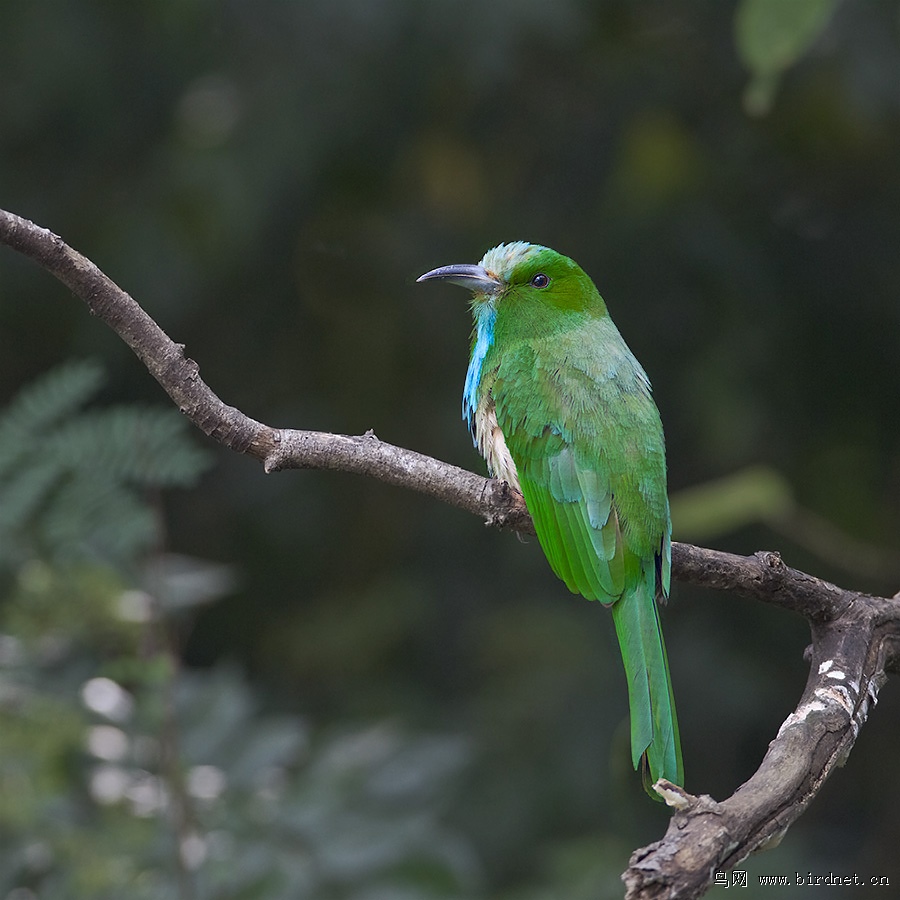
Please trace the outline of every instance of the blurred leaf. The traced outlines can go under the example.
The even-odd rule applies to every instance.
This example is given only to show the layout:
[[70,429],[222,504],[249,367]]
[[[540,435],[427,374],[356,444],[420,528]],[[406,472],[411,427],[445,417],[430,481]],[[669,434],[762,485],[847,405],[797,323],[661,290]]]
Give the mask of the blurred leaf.
[[243,724],[252,715],[254,704],[249,687],[242,680],[237,672],[230,668],[221,667],[208,678],[181,678],[177,686],[177,701],[180,715],[185,723],[191,723],[192,727],[186,729],[181,739],[181,751],[185,760],[194,765],[205,763],[221,764],[219,753],[232,745],[242,732]]
[[210,456],[195,445],[186,421],[175,409],[122,406],[86,411],[80,409],[100,387],[102,372],[94,362],[72,362],[48,372],[27,388],[0,414],[0,562],[12,566],[34,554],[49,553],[65,563],[101,556],[120,565],[150,545],[157,529],[156,512],[140,496],[141,489],[191,485],[210,462]]
[[[451,735],[414,735],[385,724],[312,740],[302,719],[260,712],[262,704],[238,670],[229,667],[184,674],[169,666],[167,680],[139,679],[132,694],[134,707],[115,724],[77,701],[87,658],[98,651],[93,642],[116,627],[134,631],[138,625],[117,623],[112,605],[99,603],[91,627],[74,634],[63,651],[41,658],[39,638],[69,621],[74,605],[53,589],[55,571],[30,579],[47,587],[42,603],[12,604],[15,615],[0,618],[0,633],[6,632],[6,654],[0,654],[0,875],[2,894],[28,889],[43,895],[104,900],[179,896],[187,876],[196,900],[344,900],[351,897],[406,896],[451,900],[470,897],[480,878],[480,864],[470,844],[441,820],[447,796],[470,758],[466,741]],[[104,728],[115,738],[115,754],[108,756]],[[187,873],[180,874],[174,856],[179,853]],[[166,700],[174,687],[174,709]]]
[[610,179],[615,203],[619,209],[632,215],[642,216],[655,213],[690,193],[702,178],[704,167],[699,144],[691,130],[668,110],[651,109],[637,112],[623,130]]
[[0,421],[0,476],[5,475],[11,464],[33,452],[35,441],[59,420],[69,416],[95,395],[105,381],[102,367],[92,360],[71,362],[60,365],[20,391],[16,398],[7,406]]
[[827,562],[857,576],[881,579],[892,584],[900,572],[900,557],[890,550],[864,541],[819,515],[804,509],[797,504],[787,479],[767,466],[753,466],[721,479],[679,491],[669,498],[675,539],[703,543],[749,525],[763,523]]
[[213,602],[231,592],[237,583],[234,567],[186,556],[182,554],[167,553],[154,556],[144,569],[144,583],[167,611],[189,610]]
[[737,48],[743,62],[751,72],[751,80],[745,91],[744,102],[746,111],[753,115],[763,115],[770,110],[782,73],[808,51],[829,24],[840,0],[741,0],[735,14],[735,33]]
[[679,491],[671,496],[670,501],[674,536],[679,540],[702,542],[749,524],[783,517],[795,507],[791,487],[784,477],[768,467],[753,466],[721,479]]
[[229,782],[237,786],[259,788],[261,776],[280,767],[293,766],[305,759],[309,748],[309,734],[304,722],[294,717],[266,719],[258,723],[251,734],[246,735],[233,750],[228,767]]
[[85,412],[65,423],[49,436],[48,451],[61,457],[64,453],[72,469],[100,472],[111,481],[163,487],[191,486],[210,463],[210,455],[195,444],[187,420],[173,408],[130,405]]

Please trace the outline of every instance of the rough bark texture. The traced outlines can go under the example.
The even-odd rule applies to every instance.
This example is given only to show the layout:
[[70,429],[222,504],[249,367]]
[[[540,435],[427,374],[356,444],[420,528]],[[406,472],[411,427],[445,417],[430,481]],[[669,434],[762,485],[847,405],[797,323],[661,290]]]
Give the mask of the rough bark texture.
[[[900,662],[900,599],[874,597],[848,591],[787,566],[776,552],[759,552],[747,558],[675,542],[673,546],[673,574],[680,582],[737,592],[806,616],[811,626],[810,675],[798,705],[776,734],[757,772],[730,797],[718,803],[708,796],[694,796],[664,781],[656,788],[675,811],[663,839],[635,852],[623,877],[627,899],[695,898],[707,891],[715,871],[728,871],[753,852],[775,844],[809,804],[833,769],[845,761],[887,676]],[[353,472],[421,492],[482,517],[487,524],[534,534],[533,525],[520,495],[504,484],[379,440],[372,432],[359,436],[271,428],[221,401],[200,377],[198,365],[184,355],[184,346],[173,342],[129,295],[120,289],[91,262],[50,231],[0,209],[0,242],[32,259],[63,282],[130,347],[179,408],[203,432],[229,448],[260,460],[268,473],[290,468],[319,468]]]
[[784,721],[756,773],[728,799],[718,803],[708,796],[690,796],[673,786],[671,790],[676,809],[663,840],[635,852],[623,877],[629,899],[699,897],[708,887],[713,872],[731,870],[753,851],[777,844],[791,824],[803,813],[835,766],[843,765],[884,681],[887,661],[895,654],[900,608],[897,601],[840,592],[844,608],[833,618],[813,623],[810,675],[796,710]]

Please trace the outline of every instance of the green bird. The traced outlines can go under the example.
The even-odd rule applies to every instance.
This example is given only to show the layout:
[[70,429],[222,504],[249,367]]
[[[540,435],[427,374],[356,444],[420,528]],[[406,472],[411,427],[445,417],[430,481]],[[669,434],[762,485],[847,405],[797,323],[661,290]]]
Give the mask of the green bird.
[[479,264],[448,265],[429,271],[417,280],[441,279],[471,289],[474,327],[463,396],[463,414],[492,475],[520,491],[533,519],[539,542],[555,574],[574,592],[611,608],[627,679],[631,721],[632,763],[641,768],[647,793],[659,777],[683,785],[683,767],[675,706],[657,603],[669,596],[671,537],[663,429],[647,375],[622,338],[591,278],[571,259],[547,247],[516,241],[489,250]]

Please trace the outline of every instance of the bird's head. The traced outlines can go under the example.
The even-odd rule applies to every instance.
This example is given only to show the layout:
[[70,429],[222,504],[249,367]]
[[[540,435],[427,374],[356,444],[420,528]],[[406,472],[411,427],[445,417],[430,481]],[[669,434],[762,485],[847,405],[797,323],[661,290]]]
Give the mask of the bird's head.
[[525,242],[514,242],[500,245],[488,251],[478,264],[456,264],[439,267],[420,276],[418,282],[434,279],[445,280],[465,287],[473,292],[473,305],[476,309],[483,304],[498,308],[519,303],[529,306],[536,304],[561,311],[577,311],[606,315],[605,305],[592,281],[573,260],[547,247]]

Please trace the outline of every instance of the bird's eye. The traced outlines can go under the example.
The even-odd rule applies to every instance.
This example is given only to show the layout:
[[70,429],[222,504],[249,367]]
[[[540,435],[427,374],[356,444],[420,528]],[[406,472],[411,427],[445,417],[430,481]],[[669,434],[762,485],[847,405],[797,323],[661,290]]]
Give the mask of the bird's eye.
[[545,273],[537,273],[532,277],[530,284],[536,288],[544,288],[549,285],[550,279]]

